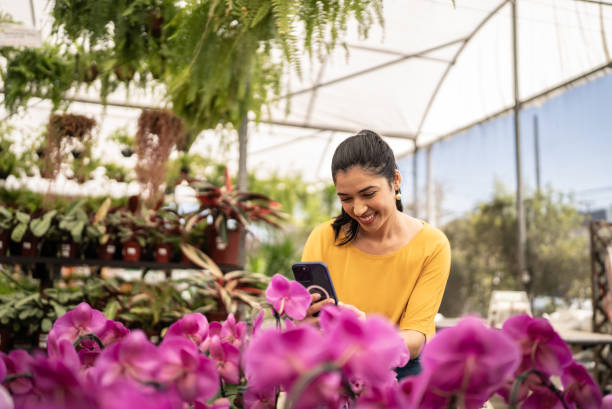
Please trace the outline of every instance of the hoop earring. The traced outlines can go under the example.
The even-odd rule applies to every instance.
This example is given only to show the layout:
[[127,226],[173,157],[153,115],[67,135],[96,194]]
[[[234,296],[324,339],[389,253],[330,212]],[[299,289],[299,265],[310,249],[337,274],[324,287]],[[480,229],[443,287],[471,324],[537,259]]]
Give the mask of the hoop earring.
[[401,200],[401,196],[402,197],[400,192],[397,192],[395,196],[395,199],[399,201]]

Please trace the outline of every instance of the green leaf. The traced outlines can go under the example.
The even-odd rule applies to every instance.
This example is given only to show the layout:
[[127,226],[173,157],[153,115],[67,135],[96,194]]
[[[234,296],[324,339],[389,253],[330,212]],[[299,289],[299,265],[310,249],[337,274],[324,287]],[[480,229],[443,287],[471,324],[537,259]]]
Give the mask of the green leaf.
[[20,222],[13,230],[11,234],[11,239],[15,242],[21,242],[27,230],[27,224],[21,223]]
[[104,310],[104,314],[106,318],[110,320],[114,320],[117,312],[120,305],[118,301],[115,299],[111,299],[107,304]]
[[48,318],[44,318],[41,323],[41,328],[43,332],[48,332],[51,330],[52,326],[52,321]]
[[57,212],[55,209],[46,213],[40,218],[35,219],[30,222],[30,226],[33,234],[37,237],[41,237],[46,234],[50,227],[53,219]]

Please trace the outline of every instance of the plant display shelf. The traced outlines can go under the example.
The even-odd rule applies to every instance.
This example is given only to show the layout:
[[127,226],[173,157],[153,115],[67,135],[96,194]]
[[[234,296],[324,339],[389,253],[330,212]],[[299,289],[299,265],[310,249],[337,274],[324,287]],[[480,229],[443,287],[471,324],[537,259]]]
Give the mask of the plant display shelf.
[[[0,256],[0,264],[25,265],[41,265],[48,266],[49,270],[59,269],[62,266],[86,266],[107,267],[146,270],[163,270],[186,269],[202,269],[195,264],[174,262],[162,263],[154,261],[136,261],[93,259],[77,259],[53,257],[6,256]],[[221,271],[227,272],[242,268],[241,266],[229,265],[220,265]]]

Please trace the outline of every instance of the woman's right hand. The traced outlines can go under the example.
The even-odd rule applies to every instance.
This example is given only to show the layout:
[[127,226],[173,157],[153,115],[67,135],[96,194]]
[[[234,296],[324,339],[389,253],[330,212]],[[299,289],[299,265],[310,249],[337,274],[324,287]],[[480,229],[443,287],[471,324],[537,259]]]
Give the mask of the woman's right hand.
[[328,305],[334,305],[335,303],[332,298],[327,298],[321,301],[321,294],[317,293],[311,293],[311,304],[306,313],[306,318],[301,322],[305,322],[313,324],[318,325],[319,321],[319,317],[313,315],[320,312],[322,308]]

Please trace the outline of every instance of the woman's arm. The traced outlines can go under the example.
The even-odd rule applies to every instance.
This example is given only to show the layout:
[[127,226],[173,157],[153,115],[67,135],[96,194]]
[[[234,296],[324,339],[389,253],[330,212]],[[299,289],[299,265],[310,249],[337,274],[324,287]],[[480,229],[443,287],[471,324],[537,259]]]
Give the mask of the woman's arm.
[[423,333],[413,330],[401,330],[400,334],[404,340],[409,350],[411,359],[417,357],[421,352],[425,343],[425,336]]

